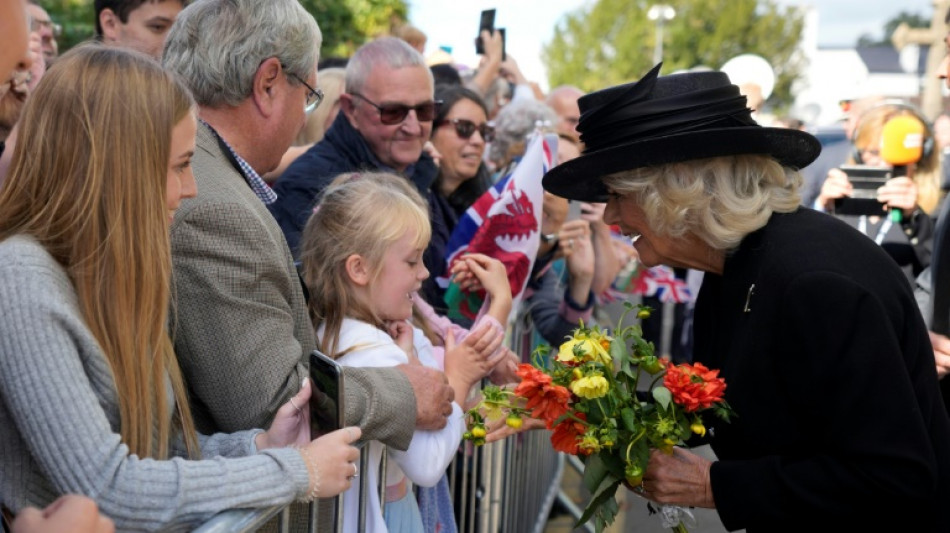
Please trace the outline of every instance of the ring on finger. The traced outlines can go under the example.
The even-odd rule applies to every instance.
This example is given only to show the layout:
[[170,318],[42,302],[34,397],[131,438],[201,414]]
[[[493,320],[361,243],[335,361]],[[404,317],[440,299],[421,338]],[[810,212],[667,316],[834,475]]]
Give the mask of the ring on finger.
[[354,472],[351,478],[354,478],[359,476],[359,469],[356,463],[350,463],[353,468]]
[[290,400],[290,402],[295,409],[296,409],[298,413],[302,413],[302,411],[300,407],[296,404],[293,397],[291,397]]

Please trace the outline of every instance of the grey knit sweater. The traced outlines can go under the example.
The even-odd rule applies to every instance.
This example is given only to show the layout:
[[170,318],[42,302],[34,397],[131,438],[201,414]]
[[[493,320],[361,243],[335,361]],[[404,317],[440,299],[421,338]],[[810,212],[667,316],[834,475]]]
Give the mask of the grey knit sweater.
[[107,360],[81,317],[74,289],[64,269],[33,238],[18,236],[0,242],[0,502],[15,511],[29,505],[43,507],[64,493],[80,493],[95,498],[102,512],[114,520],[119,531],[184,530],[224,509],[284,504],[306,494],[308,487],[307,469],[299,453],[291,449],[276,449],[255,453],[253,438],[260,430],[201,437],[203,460],[193,461],[178,457],[163,461],[137,458],[121,441],[116,393]]

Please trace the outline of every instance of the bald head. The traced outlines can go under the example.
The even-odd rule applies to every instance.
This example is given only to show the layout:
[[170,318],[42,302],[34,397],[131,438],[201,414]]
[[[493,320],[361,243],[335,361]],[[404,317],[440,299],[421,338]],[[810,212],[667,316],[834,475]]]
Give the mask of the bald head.
[[550,92],[546,100],[547,105],[553,109],[558,116],[558,123],[556,128],[558,133],[574,139],[578,138],[576,127],[579,121],[580,115],[578,104],[578,99],[586,93],[574,86],[565,86],[558,86]]

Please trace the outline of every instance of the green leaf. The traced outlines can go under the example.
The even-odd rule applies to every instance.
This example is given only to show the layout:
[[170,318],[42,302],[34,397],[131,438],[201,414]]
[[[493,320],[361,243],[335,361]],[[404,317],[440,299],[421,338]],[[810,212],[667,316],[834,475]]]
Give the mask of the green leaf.
[[599,455],[594,455],[587,458],[585,465],[583,480],[586,488],[593,493],[602,483],[608,473],[608,469]]
[[636,432],[635,416],[633,408],[628,407],[621,409],[621,418],[625,428],[626,429],[631,432]]
[[[617,489],[621,483],[616,477],[610,476],[605,478],[596,491],[593,492],[590,503],[575,525],[576,528],[589,521],[594,514],[599,511],[604,504],[610,499],[614,499]],[[616,508],[616,501],[613,506],[607,509]]]
[[657,403],[662,406],[664,410],[668,409],[670,404],[672,401],[672,395],[668,388],[662,386],[658,386],[652,390],[652,394]]

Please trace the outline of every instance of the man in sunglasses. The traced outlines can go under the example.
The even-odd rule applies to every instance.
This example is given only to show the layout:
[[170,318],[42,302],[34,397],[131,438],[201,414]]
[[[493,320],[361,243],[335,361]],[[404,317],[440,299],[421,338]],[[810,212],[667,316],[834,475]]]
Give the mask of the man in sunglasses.
[[[426,197],[438,170],[432,158],[422,150],[430,136],[436,111],[432,76],[422,56],[405,42],[395,38],[382,38],[363,45],[350,60],[346,69],[345,90],[340,99],[341,111],[324,138],[296,160],[276,182],[274,188],[278,200],[269,207],[282,229],[292,252],[297,256],[300,235],[322,191],[334,177],[342,173],[357,171],[387,171],[404,175]],[[431,268],[435,258],[427,258],[426,266]]]

